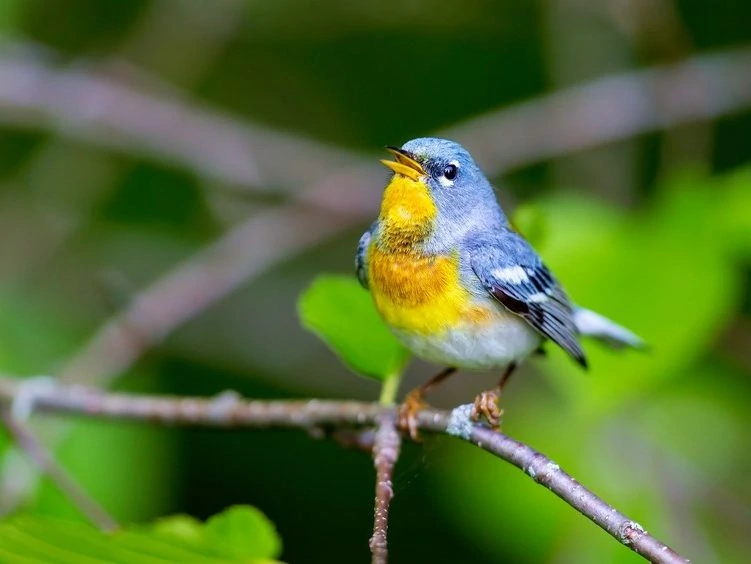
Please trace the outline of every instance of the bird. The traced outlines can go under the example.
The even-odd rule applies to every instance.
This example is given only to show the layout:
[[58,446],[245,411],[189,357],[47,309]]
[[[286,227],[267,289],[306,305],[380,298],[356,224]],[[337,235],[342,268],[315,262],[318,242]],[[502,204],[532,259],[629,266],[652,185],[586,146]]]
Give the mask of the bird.
[[361,285],[370,292],[375,308],[392,333],[413,355],[444,368],[433,378],[407,394],[398,414],[401,427],[417,438],[417,413],[426,406],[425,395],[457,370],[500,372],[499,385],[476,396],[471,417],[499,430],[502,411],[499,405],[503,388],[518,365],[549,341],[562,348],[580,367],[587,369],[587,358],[579,340],[584,336],[596,338],[615,348],[644,348],[644,341],[634,333],[599,314],[573,304],[557,279],[523,236],[512,227],[496,197],[491,184],[467,150],[455,141],[431,137],[412,139],[400,147],[385,147],[394,159],[380,161],[393,172],[383,193],[378,217],[359,240],[355,262],[356,275]]

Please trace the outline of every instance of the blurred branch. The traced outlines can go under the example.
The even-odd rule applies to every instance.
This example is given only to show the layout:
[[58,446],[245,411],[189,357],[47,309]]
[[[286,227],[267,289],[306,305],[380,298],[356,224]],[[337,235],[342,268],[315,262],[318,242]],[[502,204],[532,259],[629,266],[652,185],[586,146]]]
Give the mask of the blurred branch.
[[[56,69],[39,53],[6,48],[0,59],[0,120],[25,126],[49,128],[62,135],[178,164],[209,178],[243,185],[306,182],[297,202],[341,214],[336,222],[298,210],[276,210],[248,220],[191,260],[172,270],[137,297],[130,308],[106,324],[64,370],[63,380],[84,379],[85,384],[127,368],[143,351],[202,309],[228,293],[253,274],[353,224],[359,216],[372,215],[376,196],[351,187],[381,184],[382,178],[372,166],[360,166],[352,157],[323,146],[245,124],[215,111],[205,109],[172,92],[146,92],[79,69]],[[450,136],[464,138],[491,173],[661,127],[736,111],[751,104],[751,48],[698,58],[678,65],[602,79],[485,116],[445,132]],[[335,171],[311,182],[310,171],[331,170]],[[262,240],[271,241],[278,237],[283,244],[262,246],[254,243]],[[254,160],[266,166],[262,175]]]
[[[479,157],[495,171],[541,158],[687,120],[720,115],[751,104],[751,49],[741,49],[718,55],[701,57],[679,65],[603,79],[475,120],[452,131],[458,137],[469,137]],[[277,209],[252,217],[193,258],[171,271],[137,296],[129,308],[108,322],[63,370],[63,381],[98,384],[128,367],[139,355],[182,323],[247,280],[250,276],[352,225],[376,203],[368,196],[358,197],[352,187],[379,183],[373,168],[353,165],[339,169],[307,187],[297,199],[300,204],[318,203],[318,208],[337,213],[336,219],[295,208]],[[75,127],[93,131],[104,124],[114,128],[108,135],[119,133],[133,138],[154,136],[149,142],[179,151],[181,162],[211,175],[213,168],[201,169],[206,158],[221,172],[225,160],[213,161],[212,148],[234,146],[221,159],[239,155],[245,163],[255,149],[275,150],[274,135],[270,131],[258,136],[222,117],[179,101],[146,96],[120,85],[75,71],[53,71],[36,64],[34,76],[14,87],[22,76],[2,78],[14,62],[0,58],[0,117],[9,92],[21,98],[15,102],[47,110],[50,115],[68,116],[66,100],[81,114],[81,100],[98,99],[97,109],[83,112]],[[288,170],[287,161],[277,154],[271,169]],[[259,179],[247,171],[234,179],[251,184]],[[293,150],[304,153],[313,148],[293,143]],[[126,117],[130,110],[139,114],[132,124]],[[194,135],[195,147],[179,140]],[[140,110],[147,111],[157,123],[146,120]],[[259,245],[257,241],[274,241],[274,245]],[[182,123],[201,123],[194,129]],[[167,112],[159,123],[158,112]],[[714,96],[695,95],[712,91]],[[23,75],[24,66],[15,72]],[[707,87],[695,89],[697,83]]]
[[[542,41],[546,81],[553,92],[617,72],[633,67],[631,60],[632,47],[626,34],[616,32],[601,12],[609,0],[597,2],[573,2],[569,0],[547,0],[541,18],[545,40]],[[637,168],[634,165],[639,143],[634,138],[619,143],[599,146],[589,151],[578,152],[553,161],[547,171],[551,184],[563,186],[577,186],[623,206],[630,206],[638,180]]]
[[246,7],[243,0],[215,0],[208,11],[203,0],[184,0],[177,2],[170,0],[157,0],[150,3],[143,11],[133,29],[116,50],[116,56],[146,68],[152,73],[184,87],[193,86],[211,67],[244,22],[243,13]]
[[118,528],[117,522],[93,499],[87,493],[58,463],[54,457],[23,422],[14,416],[11,407],[7,406],[0,410],[0,418],[19,449],[23,451],[34,463],[81,512],[97,527],[103,531],[112,531]]
[[49,53],[32,45],[2,41],[0,52],[0,122],[25,128],[49,130],[61,136],[123,153],[157,160],[195,172],[198,176],[231,185],[249,187],[259,190],[263,187],[287,188],[310,182],[312,171],[323,171],[351,163],[356,159],[346,151],[244,122],[236,117],[201,105],[184,93],[150,80],[148,88],[125,83],[79,66],[67,68],[55,66]]
[[[114,150],[178,165],[210,180],[257,189],[290,190],[324,181],[331,170],[338,172],[362,162],[358,157],[343,150],[251,124],[236,117],[197,103],[183,94],[167,89],[139,88],[78,68],[57,68],[38,51],[7,43],[0,57],[0,122],[20,127],[50,130],[62,136],[84,141]],[[467,144],[490,175],[659,129],[728,115],[751,107],[751,48],[745,47],[688,59],[684,62],[606,77],[487,114],[439,132]],[[365,167],[351,186],[367,186],[380,179]],[[353,212],[363,215],[372,211],[372,202],[366,198]]]
[[[81,386],[58,385],[38,388],[34,392],[33,405],[37,411],[74,414],[90,417],[149,422],[177,425],[195,425],[231,428],[293,428],[311,431],[321,427],[342,426],[376,426],[383,417],[395,418],[395,410],[377,403],[317,400],[295,401],[267,401],[245,400],[233,393],[225,393],[215,398],[157,396],[111,393]],[[425,409],[418,415],[418,428],[423,431],[451,435],[464,440],[510,463],[523,471],[536,482],[544,486],[629,548],[653,562],[673,564],[686,561],[670,548],[647,533],[642,527],[586,489],[551,460],[528,446],[509,437],[473,423],[470,418],[471,404],[448,411]],[[24,381],[11,378],[0,378],[0,399],[10,405],[24,388]],[[385,444],[392,440],[382,439]]]
[[388,557],[388,543],[387,539],[389,512],[390,504],[394,494],[392,481],[393,469],[398,459],[401,443],[401,436],[396,427],[396,418],[394,412],[382,414],[378,417],[374,443],[372,452],[376,471],[376,490],[374,508],[374,531],[369,543],[372,554],[372,564],[386,564]]
[[[182,324],[251,279],[296,253],[325,240],[340,231],[357,223],[357,216],[346,212],[353,201],[350,181],[359,174],[357,168],[343,169],[311,187],[309,193],[322,202],[329,212],[293,205],[268,209],[253,216],[231,229],[216,241],[170,270],[147,287],[141,290],[123,310],[111,318],[69,359],[58,373],[61,382],[106,387],[116,377],[125,371],[147,351]],[[30,481],[25,487],[13,487],[15,502],[8,501],[5,505],[22,503],[32,490]],[[49,444],[56,444],[66,431],[65,426],[58,425],[43,436]],[[9,491],[8,479],[0,476],[0,493]]]
[[[10,236],[25,241],[25,245],[5,245],[0,262],[5,265],[1,280],[21,281],[43,263],[50,260],[91,213],[90,209],[101,201],[108,186],[114,186],[121,169],[113,155],[99,150],[96,144],[72,144],[65,138],[51,137],[29,158],[25,159],[23,167],[14,182],[24,187],[16,191],[28,198],[28,192],[48,193],[49,186],[55,186],[58,197],[36,199],[25,215],[33,214],[32,219],[18,222],[0,220],[0,238],[7,240]],[[221,0],[213,2],[212,10],[205,10],[202,0],[184,0],[180,2],[158,0],[150,3],[123,42],[104,58],[93,63],[88,72],[103,76],[118,76],[121,82],[137,82],[144,91],[168,89],[168,81],[185,89],[193,86],[213,64],[242,22],[241,14],[244,8],[243,0]],[[30,51],[29,44],[12,43],[18,53],[20,47],[28,47],[18,57],[44,60],[42,53]],[[7,209],[6,213],[13,217],[21,216],[16,210]],[[9,46],[8,42],[0,42],[0,48]],[[64,175],[59,174],[62,166],[66,170]]]
[[[695,49],[691,35],[684,21],[676,0],[609,0],[611,1],[591,5],[602,12],[624,33],[630,38],[635,50],[640,51],[647,60],[658,60],[672,62],[688,58]],[[665,131],[660,148],[660,166],[662,170],[671,170],[682,164],[690,163],[692,167],[702,164],[708,167],[713,153],[714,127],[710,121],[706,120]],[[703,92],[700,96],[710,96],[711,92]]]
[[741,111],[751,106],[751,47],[745,47],[692,58],[677,64],[654,67],[646,70],[613,75],[559,91],[550,95],[484,115],[449,129],[443,133],[464,142],[490,174],[498,174],[507,170],[661,129],[719,117]]
[[290,256],[324,240],[345,227],[354,223],[351,219],[333,217],[289,206],[269,210],[252,217],[229,231],[217,241],[168,272],[145,289],[139,292],[125,309],[106,323],[65,365],[59,375],[61,382],[106,387],[112,379],[125,370],[146,351],[177,327],[251,278]]

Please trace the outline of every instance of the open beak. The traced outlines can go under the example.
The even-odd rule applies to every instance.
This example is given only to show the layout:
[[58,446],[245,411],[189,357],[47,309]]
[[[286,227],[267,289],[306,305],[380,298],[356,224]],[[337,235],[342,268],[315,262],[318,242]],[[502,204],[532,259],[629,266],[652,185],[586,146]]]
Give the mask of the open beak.
[[414,156],[409,152],[399,148],[388,146],[385,149],[392,154],[396,160],[392,161],[383,159],[381,162],[396,173],[407,177],[416,181],[427,174],[421,164],[415,160]]

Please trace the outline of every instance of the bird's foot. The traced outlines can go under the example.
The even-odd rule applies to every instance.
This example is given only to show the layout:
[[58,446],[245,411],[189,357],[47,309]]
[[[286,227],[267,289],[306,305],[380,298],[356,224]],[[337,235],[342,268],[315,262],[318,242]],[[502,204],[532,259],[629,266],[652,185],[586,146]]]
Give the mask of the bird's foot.
[[427,403],[423,400],[423,394],[422,390],[418,388],[408,393],[404,401],[399,408],[398,417],[398,426],[402,429],[408,431],[410,438],[415,441],[420,441],[417,424],[417,416],[419,411],[427,407]]
[[475,399],[474,404],[471,414],[471,419],[477,423],[483,418],[493,430],[500,431],[503,411],[500,407],[501,390],[497,388],[480,393]]

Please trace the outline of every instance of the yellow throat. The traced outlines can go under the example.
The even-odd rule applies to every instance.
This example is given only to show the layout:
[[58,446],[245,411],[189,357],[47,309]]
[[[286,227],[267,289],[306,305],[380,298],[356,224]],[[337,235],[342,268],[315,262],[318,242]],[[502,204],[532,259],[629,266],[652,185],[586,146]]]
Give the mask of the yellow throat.
[[385,190],[383,198],[379,217],[381,228],[380,246],[386,250],[394,252],[410,252],[430,235],[437,212],[437,208],[433,202],[427,186],[420,180],[414,180],[400,174],[395,174]]

